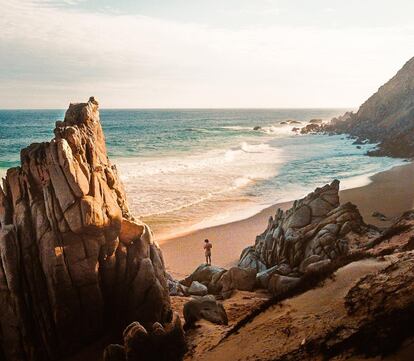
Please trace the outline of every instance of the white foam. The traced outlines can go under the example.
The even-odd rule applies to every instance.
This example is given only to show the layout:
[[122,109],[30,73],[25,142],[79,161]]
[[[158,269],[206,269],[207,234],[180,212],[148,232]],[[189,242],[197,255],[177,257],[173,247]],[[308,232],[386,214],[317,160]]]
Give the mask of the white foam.
[[220,128],[225,129],[234,130],[249,131],[253,131],[253,127],[241,126],[223,126]]
[[256,130],[253,129],[253,127],[239,126],[223,126],[222,129],[227,129],[246,132],[247,131],[265,133],[265,134],[274,137],[287,136],[291,136],[298,135],[293,130],[293,128],[298,128],[300,129],[306,125],[305,123],[299,124],[283,124],[277,123],[279,124],[272,124],[265,126],[263,126]]
[[273,177],[277,174],[278,169],[285,159],[280,150],[264,143],[251,143],[243,142],[229,149],[217,149],[198,154],[178,156],[168,156],[160,158],[123,158],[115,160],[120,169],[120,173],[135,212],[141,215],[151,215],[176,211],[205,201],[215,196],[234,192],[255,182]]

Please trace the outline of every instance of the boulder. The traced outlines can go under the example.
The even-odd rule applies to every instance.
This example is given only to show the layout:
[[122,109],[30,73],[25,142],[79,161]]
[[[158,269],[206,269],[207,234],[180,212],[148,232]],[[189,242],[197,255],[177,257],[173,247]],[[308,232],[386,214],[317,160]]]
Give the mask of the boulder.
[[237,267],[232,267],[222,276],[220,282],[222,286],[221,293],[224,298],[228,298],[232,294],[233,290],[252,291],[254,289],[256,282],[256,271],[253,269],[248,269]]
[[204,285],[197,281],[193,281],[190,286],[187,290],[188,294],[198,296],[203,296],[207,294],[208,292],[208,290],[207,286]]
[[185,320],[184,329],[188,329],[194,326],[197,321],[203,319],[207,320],[213,323],[221,325],[228,325],[228,320],[226,312],[222,304],[217,301],[211,294],[206,296],[197,298],[189,301],[184,305],[183,312],[184,318]]
[[218,274],[222,274],[227,271],[223,268],[221,268],[216,266],[204,264],[199,265],[196,270],[187,277],[184,279],[180,281],[180,283],[187,287],[190,287],[192,282],[195,281],[205,284],[207,284],[211,282],[213,277],[214,276]]

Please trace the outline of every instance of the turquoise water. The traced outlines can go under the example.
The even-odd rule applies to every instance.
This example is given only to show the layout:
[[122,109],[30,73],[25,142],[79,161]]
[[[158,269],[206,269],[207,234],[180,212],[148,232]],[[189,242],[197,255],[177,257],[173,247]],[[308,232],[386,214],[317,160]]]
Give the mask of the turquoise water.
[[[364,145],[360,150],[343,136],[308,135],[300,136],[292,132],[292,128],[304,126],[312,117],[326,120],[343,113],[346,109],[186,110],[104,110],[100,114],[106,137],[109,154],[113,162],[117,164],[126,187],[131,208],[153,226],[160,235],[223,222],[245,217],[271,204],[300,197],[315,188],[338,177],[342,182],[342,187],[354,187],[369,182],[369,175],[402,163],[399,159],[367,157],[363,154],[373,145]],[[20,149],[33,142],[46,141],[53,137],[54,122],[63,118],[64,110],[0,110],[0,176],[9,167],[18,165]],[[297,120],[303,124],[280,125],[287,119]],[[260,130],[252,130],[256,126],[261,126]]]

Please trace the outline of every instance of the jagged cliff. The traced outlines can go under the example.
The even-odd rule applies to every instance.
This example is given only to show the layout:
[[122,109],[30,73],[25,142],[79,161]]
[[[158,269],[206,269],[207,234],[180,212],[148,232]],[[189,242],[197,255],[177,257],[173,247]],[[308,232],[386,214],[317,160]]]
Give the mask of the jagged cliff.
[[21,151],[21,166],[9,169],[0,193],[0,355],[9,360],[58,360],[110,331],[116,334],[132,321],[140,321],[143,325],[170,321],[171,313],[163,258],[148,226],[135,219],[129,211],[124,191],[115,166],[111,164],[107,156],[105,141],[99,118],[98,103],[93,97],[87,103],[71,104],[63,121],[58,121],[54,130],[55,138],[49,142],[31,145]]
[[267,229],[261,234],[257,236],[255,245],[245,249],[240,257],[239,266],[245,268],[254,268],[260,273],[270,269],[274,272],[295,277],[300,275],[312,264],[327,261],[331,261],[347,253],[351,246],[349,237],[356,232],[361,232],[362,228],[367,228],[356,206],[350,203],[339,205],[339,181],[335,180],[331,183],[317,189],[302,199],[295,201],[291,209],[284,212],[279,208],[274,218],[270,217]]
[[385,84],[363,104],[360,107],[357,113],[347,113],[346,116],[333,119],[328,126],[321,126],[322,130],[346,133],[362,138],[366,138],[373,142],[380,142],[379,149],[371,153],[373,155],[387,155],[399,157],[414,157],[414,58],[412,58],[400,69],[396,75]]

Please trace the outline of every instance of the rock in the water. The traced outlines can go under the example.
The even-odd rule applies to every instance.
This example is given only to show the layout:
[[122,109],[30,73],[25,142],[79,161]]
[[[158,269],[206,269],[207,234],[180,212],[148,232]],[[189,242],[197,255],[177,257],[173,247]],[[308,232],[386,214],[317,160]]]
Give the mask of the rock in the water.
[[204,285],[197,281],[193,281],[190,286],[187,290],[188,294],[198,296],[203,296],[207,294],[208,292],[208,290],[207,286]]
[[7,360],[57,360],[75,352],[86,343],[94,341],[106,332],[120,332],[126,325],[135,320],[142,322],[165,322],[170,314],[170,304],[162,254],[148,226],[136,220],[129,211],[124,190],[115,166],[108,159],[104,136],[99,119],[98,102],[91,97],[87,103],[71,104],[65,115],[65,120],[56,123],[55,136],[50,142],[33,144],[21,151],[21,166],[8,170],[0,196],[0,354],[4,354]]
[[261,129],[261,127],[260,126],[256,126],[252,129],[256,131]]
[[225,310],[222,304],[215,299],[211,294],[206,296],[202,297],[188,301],[184,306],[183,313],[185,321],[184,329],[188,329],[194,326],[197,321],[203,319],[207,320],[213,323],[221,325],[227,325],[228,321],[227,315]]
[[312,123],[307,125],[302,128],[301,129],[301,134],[310,134],[317,133],[323,129],[319,124]]

